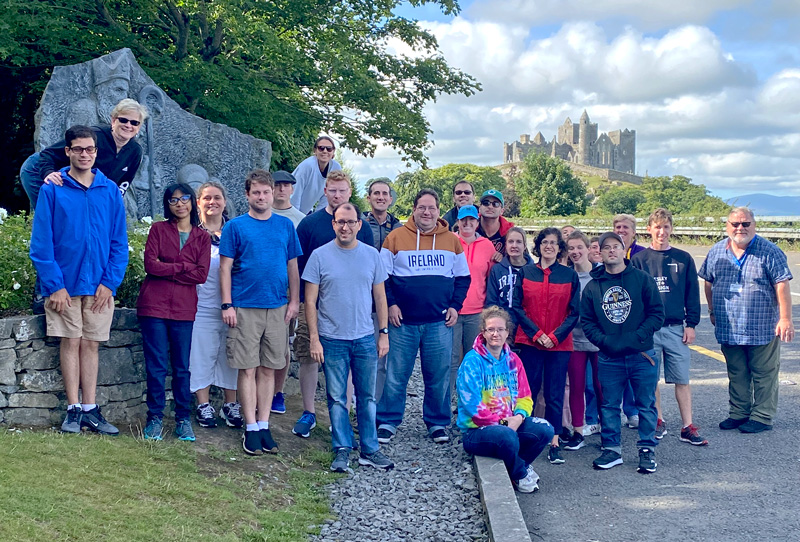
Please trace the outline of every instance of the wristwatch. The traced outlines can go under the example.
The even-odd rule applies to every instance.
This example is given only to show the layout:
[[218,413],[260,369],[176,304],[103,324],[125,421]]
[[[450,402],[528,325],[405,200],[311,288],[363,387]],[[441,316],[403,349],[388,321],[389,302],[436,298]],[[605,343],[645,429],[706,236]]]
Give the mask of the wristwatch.
[[222,303],[221,308],[221,310],[226,310],[233,307],[234,306],[230,303]]
[[385,328],[383,328],[379,329],[379,333],[388,335],[389,333],[389,328],[387,327]]

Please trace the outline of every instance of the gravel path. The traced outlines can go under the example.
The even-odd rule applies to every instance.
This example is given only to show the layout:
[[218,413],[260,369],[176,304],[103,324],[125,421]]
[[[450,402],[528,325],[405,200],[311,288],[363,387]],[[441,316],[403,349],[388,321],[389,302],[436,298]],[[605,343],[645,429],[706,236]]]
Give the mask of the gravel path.
[[400,541],[405,540],[447,542],[488,541],[488,534],[471,459],[463,450],[460,434],[457,429],[450,429],[451,442],[444,444],[437,444],[427,437],[421,414],[423,386],[418,363],[411,379],[404,422],[390,444],[382,445],[382,449],[395,463],[395,468],[388,472],[358,466],[355,453],[350,457],[354,473],[339,480],[330,486],[332,508],[338,519],[329,521],[322,526],[320,535],[311,538],[315,541]]

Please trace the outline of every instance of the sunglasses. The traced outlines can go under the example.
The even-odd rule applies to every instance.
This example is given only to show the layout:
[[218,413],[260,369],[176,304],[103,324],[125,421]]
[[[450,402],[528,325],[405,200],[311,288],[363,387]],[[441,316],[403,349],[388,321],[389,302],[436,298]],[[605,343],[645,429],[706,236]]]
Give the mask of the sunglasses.
[[334,147],[332,146],[319,146],[319,144],[316,148],[321,151],[331,152],[334,151]]
[[85,152],[90,155],[94,155],[97,151],[97,147],[93,146],[85,147],[76,146],[67,147],[74,153],[80,155]]
[[168,203],[173,206],[179,204],[177,203],[181,202],[185,203],[190,201],[192,197],[193,196],[187,195],[183,195],[179,197],[172,197],[168,199]]
[[470,190],[455,190],[454,193],[456,195],[471,195],[473,192]]
[[482,206],[493,207],[498,208],[502,206],[502,203],[498,200],[493,200],[485,199],[480,202]]
[[132,127],[133,126],[135,127],[140,125],[141,123],[140,121],[136,120],[129,119],[125,117],[117,117],[117,119],[120,123],[125,124],[130,123]]
[[748,228],[750,227],[752,223],[748,221],[746,222],[732,222],[728,223],[734,228],[737,228],[741,226],[741,227]]

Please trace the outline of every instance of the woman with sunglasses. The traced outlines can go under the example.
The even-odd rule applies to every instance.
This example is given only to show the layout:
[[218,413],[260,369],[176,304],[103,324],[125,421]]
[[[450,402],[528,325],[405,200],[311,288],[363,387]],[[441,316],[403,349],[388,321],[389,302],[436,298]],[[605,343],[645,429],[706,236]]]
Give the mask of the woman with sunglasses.
[[[123,196],[133,180],[142,160],[143,152],[141,146],[134,142],[143,122],[149,117],[148,108],[134,100],[126,98],[120,101],[111,111],[111,126],[93,126],[97,139],[95,167],[120,187]],[[69,165],[69,160],[65,153],[66,141],[62,140],[32,155],[24,162],[20,172],[21,183],[30,200],[31,210],[35,210],[41,185],[51,183],[60,186],[62,183],[59,170]]]
[[297,182],[290,200],[292,205],[301,211],[304,215],[309,214],[312,210],[324,208],[327,204],[327,200],[324,194],[324,189],[327,177],[330,172],[342,169],[341,165],[334,159],[335,151],[335,144],[329,136],[320,136],[314,143],[314,154],[300,163],[292,173]]
[[208,232],[200,228],[196,199],[190,186],[176,182],[166,188],[163,199],[165,220],[152,225],[145,247],[144,264],[147,275],[141,286],[137,307],[143,343],[147,381],[147,422],[144,432],[144,439],[161,440],[164,410],[166,406],[165,387],[168,365],[172,367],[172,388],[175,404],[176,429],[175,434],[180,440],[195,441],[195,436],[191,425],[190,354],[193,325],[197,310],[197,285],[206,282],[209,270],[211,250],[211,239]]

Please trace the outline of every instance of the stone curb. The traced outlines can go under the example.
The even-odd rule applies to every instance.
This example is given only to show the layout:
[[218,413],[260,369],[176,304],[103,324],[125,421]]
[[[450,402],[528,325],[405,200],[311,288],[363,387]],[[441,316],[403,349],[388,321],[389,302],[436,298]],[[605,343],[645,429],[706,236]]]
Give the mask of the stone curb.
[[524,520],[511,482],[509,478],[504,464],[501,460],[482,456],[475,456],[474,459],[481,499],[485,510],[490,539],[494,542],[531,542],[530,534]]

